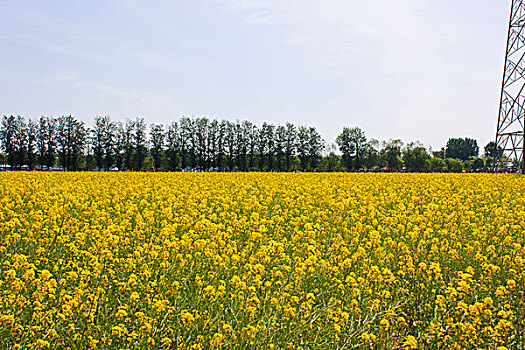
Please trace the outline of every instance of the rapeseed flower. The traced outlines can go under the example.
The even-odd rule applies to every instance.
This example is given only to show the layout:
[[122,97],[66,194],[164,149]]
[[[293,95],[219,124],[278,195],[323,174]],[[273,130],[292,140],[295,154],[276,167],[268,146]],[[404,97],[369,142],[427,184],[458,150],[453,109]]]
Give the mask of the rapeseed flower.
[[276,349],[311,348],[344,348],[353,343],[365,346],[403,348],[515,348],[524,335],[522,292],[525,288],[525,178],[515,176],[480,174],[232,174],[28,173],[0,173],[0,338],[6,348],[149,348],[153,349],[262,348]]

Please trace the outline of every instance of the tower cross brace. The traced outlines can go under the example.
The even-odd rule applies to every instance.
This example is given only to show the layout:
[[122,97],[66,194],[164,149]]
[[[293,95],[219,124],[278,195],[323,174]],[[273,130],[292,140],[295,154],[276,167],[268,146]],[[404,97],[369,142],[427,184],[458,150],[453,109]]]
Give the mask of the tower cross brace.
[[[501,148],[504,155],[514,160],[519,164],[522,173],[525,173],[525,144],[524,140],[525,130],[525,16],[525,0],[512,0],[508,31],[504,70],[501,91],[499,112],[496,135],[496,149]],[[500,156],[496,161],[496,170],[508,166]]]

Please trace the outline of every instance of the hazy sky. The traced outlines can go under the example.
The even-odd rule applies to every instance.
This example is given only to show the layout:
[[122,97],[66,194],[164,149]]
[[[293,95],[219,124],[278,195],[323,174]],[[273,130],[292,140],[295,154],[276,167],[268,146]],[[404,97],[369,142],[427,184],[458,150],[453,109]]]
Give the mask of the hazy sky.
[[383,139],[400,138],[406,142],[418,140],[436,149],[444,145],[449,137],[474,137],[482,148],[495,134],[510,1],[466,0],[285,0],[65,1],[0,0],[0,114],[18,114],[34,118],[44,115],[72,114],[91,125],[94,115],[108,115],[117,120],[142,116],[149,122],[166,123],[187,116],[249,120],[259,125],[263,122],[315,125],[328,142],[332,142],[344,126],[360,126],[369,138]]

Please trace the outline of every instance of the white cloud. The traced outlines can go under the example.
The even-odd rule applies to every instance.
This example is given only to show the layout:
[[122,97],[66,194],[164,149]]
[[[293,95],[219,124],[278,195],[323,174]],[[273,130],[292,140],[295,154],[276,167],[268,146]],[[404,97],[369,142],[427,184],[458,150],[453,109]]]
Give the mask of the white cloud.
[[[441,64],[435,60],[444,55],[443,47],[466,36],[466,27],[462,22],[447,18],[443,11],[444,5],[413,0],[374,0],[366,1],[344,0],[308,1],[288,0],[265,0],[261,1],[245,0],[214,0],[218,5],[240,14],[245,17],[245,22],[250,25],[281,27],[282,41],[286,44],[299,46],[304,53],[304,66],[312,76],[318,77],[355,75],[356,71],[362,74],[374,70],[397,71],[401,67],[419,74],[436,70],[429,64]],[[473,35],[472,40],[480,40]]]
[[[317,125],[330,143],[343,125],[361,125],[370,137],[418,139],[437,148],[448,135],[472,135],[482,139],[491,137],[499,89],[508,11],[506,7],[486,1],[357,0],[251,0],[161,1],[117,0],[109,2],[96,0],[88,4],[53,2],[45,6],[23,2],[0,3],[5,19],[0,38],[10,54],[3,56],[3,70],[9,74],[0,72],[0,80],[13,82],[3,92],[7,104],[23,109],[34,102],[36,112],[42,104],[55,105],[75,113],[150,114],[155,122],[178,118],[182,114],[205,112],[212,116],[229,115],[233,118],[246,118],[255,122],[288,120]],[[28,81],[37,82],[34,96],[26,95]],[[50,87],[49,91],[38,90],[44,85]]]

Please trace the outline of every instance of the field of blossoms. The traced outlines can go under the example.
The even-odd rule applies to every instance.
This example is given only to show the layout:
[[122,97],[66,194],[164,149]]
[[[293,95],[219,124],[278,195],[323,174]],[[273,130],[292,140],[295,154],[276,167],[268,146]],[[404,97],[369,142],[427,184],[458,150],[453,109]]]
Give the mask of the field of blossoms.
[[525,178],[515,175],[421,174],[378,174],[156,173],[0,173],[0,348],[147,349],[521,349],[525,348]]

